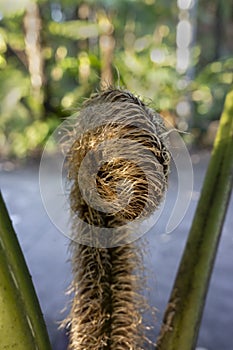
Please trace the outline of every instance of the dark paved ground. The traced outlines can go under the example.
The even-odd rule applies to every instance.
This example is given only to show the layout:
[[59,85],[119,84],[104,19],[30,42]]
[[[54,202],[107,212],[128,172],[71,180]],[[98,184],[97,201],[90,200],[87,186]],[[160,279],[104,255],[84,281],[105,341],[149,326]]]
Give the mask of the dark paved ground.
[[[11,170],[11,164],[2,165],[2,169],[0,173],[0,185],[28,264],[48,327],[52,344],[54,350],[66,350],[66,338],[64,332],[57,330],[57,323],[66,316],[66,311],[62,313],[63,308],[68,305],[68,297],[64,295],[71,279],[71,271],[67,249],[69,244],[69,239],[62,235],[50,221],[43,206],[40,195],[38,179],[38,164],[34,163],[18,169]],[[166,303],[167,302],[193,216],[209,157],[208,153],[203,152],[192,156],[194,172],[194,190],[189,208],[181,224],[169,235],[162,234],[161,225],[152,229],[146,236],[148,241],[148,251],[144,259],[149,272],[150,301],[158,310],[156,331],[158,330]],[[208,295],[198,343],[198,349],[217,350],[233,350],[233,339],[232,335],[233,323],[233,200],[231,200],[224,226],[221,241]],[[53,171],[48,176],[48,191],[53,199]],[[172,203],[174,194],[171,190],[170,197]],[[175,177],[170,183],[176,182]]]

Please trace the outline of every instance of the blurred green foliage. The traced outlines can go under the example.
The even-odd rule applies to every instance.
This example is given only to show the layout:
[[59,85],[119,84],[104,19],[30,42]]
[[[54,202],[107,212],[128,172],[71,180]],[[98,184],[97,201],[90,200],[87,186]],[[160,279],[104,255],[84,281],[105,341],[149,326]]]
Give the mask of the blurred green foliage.
[[192,99],[195,103],[195,112],[196,118],[201,119],[204,115],[207,121],[208,120],[214,119],[220,115],[222,108],[222,102],[225,97],[226,92],[229,88],[229,85],[232,84],[233,61],[233,57],[228,58],[224,59],[208,64],[198,75],[191,85]]
[[[230,27],[229,6],[227,11],[221,0],[210,1],[206,0],[199,4],[198,11],[188,13],[194,23],[193,32],[198,34],[190,49],[192,62],[187,72],[178,72],[176,68],[176,29],[178,21],[185,14],[177,6],[176,1],[160,0],[107,0],[103,1],[39,0],[24,0],[16,3],[12,0],[1,0],[0,8],[0,155],[20,157],[40,153],[46,140],[60,122],[89,95],[104,83],[104,67],[110,63],[113,78],[105,82],[126,88],[143,97],[173,123],[183,130],[195,130],[194,135],[198,137],[207,129],[210,121],[219,118],[226,92],[232,82],[233,60],[230,56],[232,47],[228,39]],[[39,23],[38,28],[29,26],[25,16],[34,16],[34,23]],[[215,38],[213,29],[217,24],[223,27],[219,37]],[[221,16],[219,17],[219,1],[221,5]],[[27,38],[34,38],[34,48],[32,42]],[[38,71],[38,61],[41,65],[41,71]],[[204,11],[209,11],[206,16],[203,16]]]

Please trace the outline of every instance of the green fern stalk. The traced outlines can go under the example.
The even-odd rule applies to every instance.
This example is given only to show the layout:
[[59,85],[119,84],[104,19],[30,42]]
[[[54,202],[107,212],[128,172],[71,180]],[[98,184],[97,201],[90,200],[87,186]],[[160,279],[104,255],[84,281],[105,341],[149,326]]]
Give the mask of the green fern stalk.
[[232,188],[233,174],[233,90],[227,95],[212,153],[198,205],[176,279],[164,318],[156,348],[160,350],[194,350],[195,346],[210,279],[223,225]]
[[51,348],[46,328],[36,294],[24,258],[2,197],[0,192],[0,350],[10,349],[25,350],[50,350]]

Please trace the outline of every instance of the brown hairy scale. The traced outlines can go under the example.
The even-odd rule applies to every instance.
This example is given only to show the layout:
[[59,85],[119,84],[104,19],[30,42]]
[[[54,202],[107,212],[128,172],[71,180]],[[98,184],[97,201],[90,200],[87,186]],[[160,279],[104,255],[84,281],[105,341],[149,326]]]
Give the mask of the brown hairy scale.
[[[135,243],[125,244],[133,232],[124,225],[135,220],[149,217],[159,206],[166,190],[169,169],[170,155],[167,149],[166,132],[164,125],[160,116],[149,108],[130,92],[117,89],[109,89],[94,95],[84,103],[80,111],[80,117],[74,129],[73,142],[67,156],[68,178],[71,183],[70,201],[73,225],[72,232],[74,240],[71,244],[73,272],[74,278],[72,285],[74,297],[69,317],[70,326],[69,339],[69,350],[134,350],[144,349],[148,340],[145,334],[142,316],[146,306],[146,302],[142,296],[143,282],[140,272],[142,265],[140,249]],[[103,208],[91,207],[83,198],[79,185],[78,176],[81,165],[88,152],[92,152],[87,168],[99,163],[105,151],[96,152],[98,146],[101,142],[116,140],[112,143],[107,143],[106,150],[108,157],[108,161],[102,162],[95,177],[96,190],[100,199],[105,203]],[[99,238],[96,234],[96,227],[112,229],[114,233],[104,236],[100,245]],[[88,171],[85,177],[87,192],[92,190],[88,185],[92,176]],[[79,237],[86,237],[91,244],[86,245],[77,243]]]

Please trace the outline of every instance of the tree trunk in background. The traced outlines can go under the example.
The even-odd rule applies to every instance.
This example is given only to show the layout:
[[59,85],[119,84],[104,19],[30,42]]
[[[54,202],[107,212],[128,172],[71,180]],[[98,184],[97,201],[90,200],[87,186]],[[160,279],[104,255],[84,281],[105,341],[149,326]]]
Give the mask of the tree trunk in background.
[[112,64],[115,45],[115,40],[113,34],[114,29],[113,25],[110,21],[106,14],[106,13],[101,11],[99,14],[99,23],[102,34],[100,35],[99,42],[100,51],[101,65],[101,83],[100,81],[101,88],[105,88],[111,86],[109,85],[113,85],[113,81]]
[[216,6],[215,24],[214,31],[215,41],[214,56],[214,60],[218,60],[221,56],[221,47],[223,28],[223,20],[222,7],[221,0],[218,0]]
[[25,42],[25,51],[27,56],[28,64],[28,69],[30,74],[31,84],[31,107],[33,111],[36,118],[39,118],[43,116],[44,102],[44,98],[43,85],[45,80],[44,77],[44,64],[42,52],[41,47],[41,33],[42,21],[40,15],[39,8],[37,4],[38,3],[30,2],[27,7],[24,18]]

